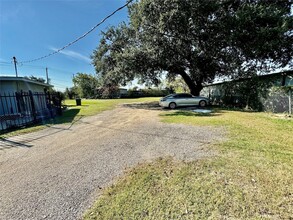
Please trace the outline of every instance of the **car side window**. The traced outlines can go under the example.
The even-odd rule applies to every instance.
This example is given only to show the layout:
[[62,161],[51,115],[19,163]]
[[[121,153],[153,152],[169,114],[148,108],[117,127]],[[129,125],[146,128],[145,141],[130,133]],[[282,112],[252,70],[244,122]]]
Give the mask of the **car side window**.
[[193,95],[187,94],[179,94],[179,98],[191,98],[192,96]]
[[179,94],[175,96],[177,97],[175,98],[184,98],[184,94]]
[[192,95],[188,94],[177,94],[172,97],[174,98],[192,98]]
[[185,96],[185,98],[192,98],[192,95],[188,94],[184,94]]

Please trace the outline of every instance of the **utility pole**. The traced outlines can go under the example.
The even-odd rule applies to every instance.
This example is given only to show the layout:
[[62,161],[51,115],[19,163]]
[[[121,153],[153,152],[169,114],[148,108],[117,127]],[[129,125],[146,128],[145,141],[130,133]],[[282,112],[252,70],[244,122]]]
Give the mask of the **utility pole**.
[[46,76],[47,84],[49,84],[48,70],[47,66],[46,68]]
[[[14,67],[15,67],[16,77],[18,77],[17,66],[17,62],[16,57],[13,57]],[[16,87],[17,93],[19,90],[19,83],[16,78]]]
[[15,67],[16,77],[18,77],[17,66],[17,62],[16,57],[13,57],[14,67]]

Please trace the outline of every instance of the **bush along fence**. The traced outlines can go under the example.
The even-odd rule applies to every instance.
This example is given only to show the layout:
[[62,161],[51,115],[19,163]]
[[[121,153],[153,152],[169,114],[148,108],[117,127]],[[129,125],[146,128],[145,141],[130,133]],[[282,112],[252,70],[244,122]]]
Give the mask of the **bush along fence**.
[[57,92],[57,93],[44,92],[44,93],[30,91],[26,92],[20,91],[22,92],[8,93],[0,93],[0,132],[6,131],[12,129],[38,123],[43,121],[49,118],[53,118],[57,115],[62,115],[61,106],[61,100],[62,102],[61,94]]

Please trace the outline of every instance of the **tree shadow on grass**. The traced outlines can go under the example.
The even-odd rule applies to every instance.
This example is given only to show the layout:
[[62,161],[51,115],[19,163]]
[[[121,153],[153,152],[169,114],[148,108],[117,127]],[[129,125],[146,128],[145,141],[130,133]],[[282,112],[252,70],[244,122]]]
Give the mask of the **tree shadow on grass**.
[[8,136],[13,136],[25,133],[28,133],[26,132],[22,132],[22,130],[37,127],[41,125],[48,127],[52,127],[52,126],[60,124],[71,123],[71,126],[83,117],[82,115],[78,117],[77,116],[80,110],[81,109],[71,109],[64,111],[62,115],[54,118],[44,119],[40,120],[35,123],[31,123],[25,126],[20,127],[16,127],[9,129],[1,131],[0,132],[1,137],[2,135],[2,138]]
[[212,111],[211,113],[207,113],[195,112],[191,110],[180,110],[178,111],[173,111],[169,113],[162,115],[165,116],[180,116],[197,117],[213,117],[223,115],[218,111]]
[[224,111],[242,112],[248,113],[252,113],[261,112],[256,110],[251,109],[247,109],[243,107],[244,108],[236,107],[230,106],[232,107],[226,106],[214,106],[214,110],[223,112]]
[[139,109],[152,110],[162,111],[166,111],[169,109],[165,109],[160,106],[158,102],[159,101],[154,101],[152,102],[135,103],[127,104],[123,104],[124,107],[135,109]]
[[[77,116],[80,110],[81,109],[70,109],[63,112],[63,116],[59,116],[53,119],[44,120],[37,124],[31,125],[25,128],[35,127],[41,125],[43,125],[51,129],[50,131],[46,132],[46,134],[42,133],[38,133],[32,132],[26,133],[25,136],[17,136],[17,133],[16,133],[10,137],[0,137],[0,151],[2,150],[6,150],[12,148],[26,147],[26,148],[34,146],[31,143],[36,140],[42,139],[43,138],[66,130],[70,130],[70,128],[84,116],[81,115]],[[5,132],[8,134],[10,132],[16,132],[20,131],[19,135],[20,134],[22,134],[20,130],[23,128],[18,128],[20,129],[16,129]],[[56,125],[65,124],[68,123],[68,126],[54,126]],[[45,127],[41,127],[40,129],[44,128]]]
[[76,117],[80,111],[80,109],[76,108],[72,109],[69,109],[63,112],[61,116],[57,116],[57,117],[49,121],[52,122],[54,123],[52,124],[60,124],[67,123],[71,123],[75,121],[80,120],[83,116],[81,115],[80,117],[76,118]]
[[[165,108],[161,107],[157,101],[153,101],[155,102],[134,103],[128,104],[123,104],[123,106],[128,108],[137,109],[153,110],[167,112],[167,113],[162,115],[167,116],[189,116],[206,117],[210,117],[217,116],[221,115],[221,109],[213,108],[210,106],[202,108],[197,107],[199,106],[183,107],[179,107],[174,110],[167,108]],[[209,110],[207,109],[212,109],[212,113],[206,113],[196,112],[193,110]]]
[[87,107],[90,105],[80,104],[82,105],[71,104],[73,105],[69,104],[64,105],[65,108],[75,107],[84,106],[82,107]]

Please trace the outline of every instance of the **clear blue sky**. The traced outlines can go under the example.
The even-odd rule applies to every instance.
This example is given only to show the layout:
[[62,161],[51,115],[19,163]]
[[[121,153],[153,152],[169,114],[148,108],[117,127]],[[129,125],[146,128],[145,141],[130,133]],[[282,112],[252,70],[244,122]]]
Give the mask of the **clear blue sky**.
[[123,21],[127,21],[127,7],[118,12],[86,37],[59,53],[44,59],[34,62],[21,64],[21,62],[38,58],[53,52],[71,42],[89,30],[104,18],[118,8],[127,2],[124,0],[0,0],[0,76],[6,75],[15,76],[14,66],[12,62],[12,57],[15,56],[19,62],[18,71],[18,76],[28,76],[32,75],[45,78],[45,68],[48,66],[49,78],[56,89],[61,90],[72,86],[72,75],[79,72],[95,74],[94,68],[91,64],[90,56],[99,43],[100,36],[101,31],[112,25],[116,25]]

